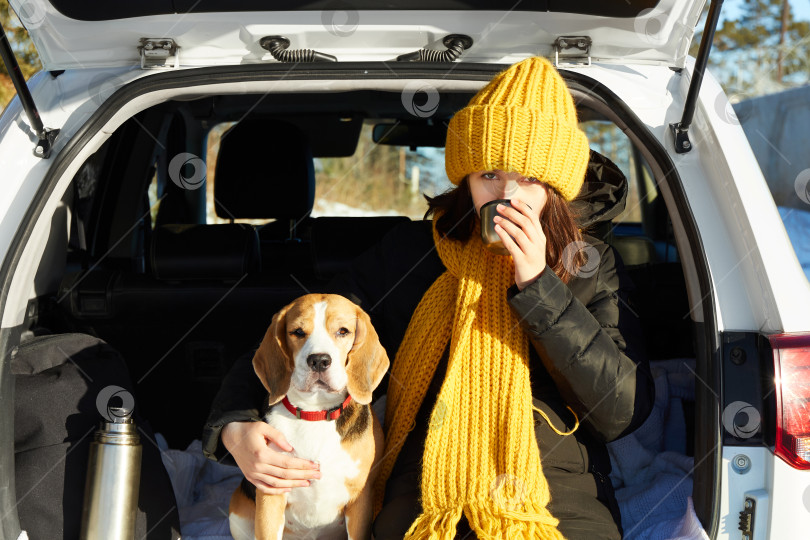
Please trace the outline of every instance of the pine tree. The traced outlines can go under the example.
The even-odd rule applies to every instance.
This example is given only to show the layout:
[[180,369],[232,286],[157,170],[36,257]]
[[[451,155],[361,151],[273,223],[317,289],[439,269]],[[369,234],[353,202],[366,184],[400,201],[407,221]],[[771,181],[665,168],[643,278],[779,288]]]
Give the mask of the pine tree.
[[[21,25],[19,20],[10,7],[7,0],[0,0],[0,21],[11,44],[24,75],[27,77],[39,70],[41,67],[36,50],[25,28]],[[0,64],[0,73],[7,74],[5,66]]]
[[[710,57],[709,68],[719,80],[728,94],[759,95],[810,82],[810,22],[794,20],[789,0],[742,0],[740,17],[736,20],[725,20],[716,32]],[[689,54],[695,55],[702,35],[702,23],[700,23]]]
[[[35,48],[27,32],[11,9],[7,0],[0,0],[0,22],[11,45],[23,74],[27,78],[41,68]],[[0,61],[0,112],[15,95],[15,90],[8,76],[8,72],[4,63]]]

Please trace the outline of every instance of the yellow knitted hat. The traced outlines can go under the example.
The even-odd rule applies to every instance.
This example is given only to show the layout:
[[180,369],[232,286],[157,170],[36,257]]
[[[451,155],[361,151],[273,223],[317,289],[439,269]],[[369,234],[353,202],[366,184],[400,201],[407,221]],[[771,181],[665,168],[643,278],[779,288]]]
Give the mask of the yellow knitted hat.
[[532,57],[515,64],[497,75],[481,90],[450,121],[447,134],[445,154],[446,171],[450,181],[458,185],[465,176],[476,171],[498,169],[517,172],[528,177],[534,177],[558,190],[566,200],[571,200],[578,194],[583,182],[589,157],[589,148],[586,136],[578,127],[576,111],[571,94],[557,70],[544,58]]

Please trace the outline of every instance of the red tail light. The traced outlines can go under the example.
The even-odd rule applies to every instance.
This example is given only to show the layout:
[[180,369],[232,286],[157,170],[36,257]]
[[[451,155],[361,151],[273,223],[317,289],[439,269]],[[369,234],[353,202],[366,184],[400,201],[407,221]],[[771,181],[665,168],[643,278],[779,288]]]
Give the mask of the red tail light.
[[776,432],[775,453],[794,468],[801,469],[810,469],[810,334],[779,334],[769,336],[774,355],[776,386]]

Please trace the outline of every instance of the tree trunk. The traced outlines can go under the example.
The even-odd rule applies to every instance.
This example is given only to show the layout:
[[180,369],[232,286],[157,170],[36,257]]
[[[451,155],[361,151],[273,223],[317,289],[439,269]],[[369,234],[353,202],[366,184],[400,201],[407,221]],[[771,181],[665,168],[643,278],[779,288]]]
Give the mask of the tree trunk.
[[783,78],[784,45],[788,22],[789,8],[789,4],[788,0],[783,0],[782,5],[780,35],[778,48],[777,69],[777,81],[781,83]]

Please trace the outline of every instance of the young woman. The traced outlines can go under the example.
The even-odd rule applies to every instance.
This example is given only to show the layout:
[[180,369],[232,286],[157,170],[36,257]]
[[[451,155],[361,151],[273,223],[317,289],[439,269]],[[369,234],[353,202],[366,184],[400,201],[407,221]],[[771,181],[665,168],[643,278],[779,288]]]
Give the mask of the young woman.
[[[652,407],[653,389],[649,370],[638,347],[638,323],[625,297],[631,286],[614,251],[604,242],[581,233],[582,228],[617,215],[623,209],[626,184],[620,174],[611,181],[596,178],[582,189],[591,154],[584,134],[578,129],[574,102],[559,74],[545,59],[529,58],[499,74],[450,120],[446,148],[446,170],[456,189],[429,200],[431,221],[394,228],[378,245],[353,262],[352,271],[332,281],[328,291],[346,295],[368,311],[384,346],[394,359],[389,377],[380,387],[387,391],[385,419],[386,449],[378,477],[374,538],[452,538],[470,533],[487,538],[621,538],[620,516],[609,480],[610,464],[604,443],[629,433],[642,423]],[[261,392],[247,357],[233,368],[215,402],[203,442],[212,459],[228,450],[256,488],[272,492],[303,486],[318,475],[310,463],[274,451],[289,448],[282,434],[257,421]],[[495,230],[509,255],[492,252],[481,240],[481,206],[495,199],[510,199],[512,207],[499,206]]]

